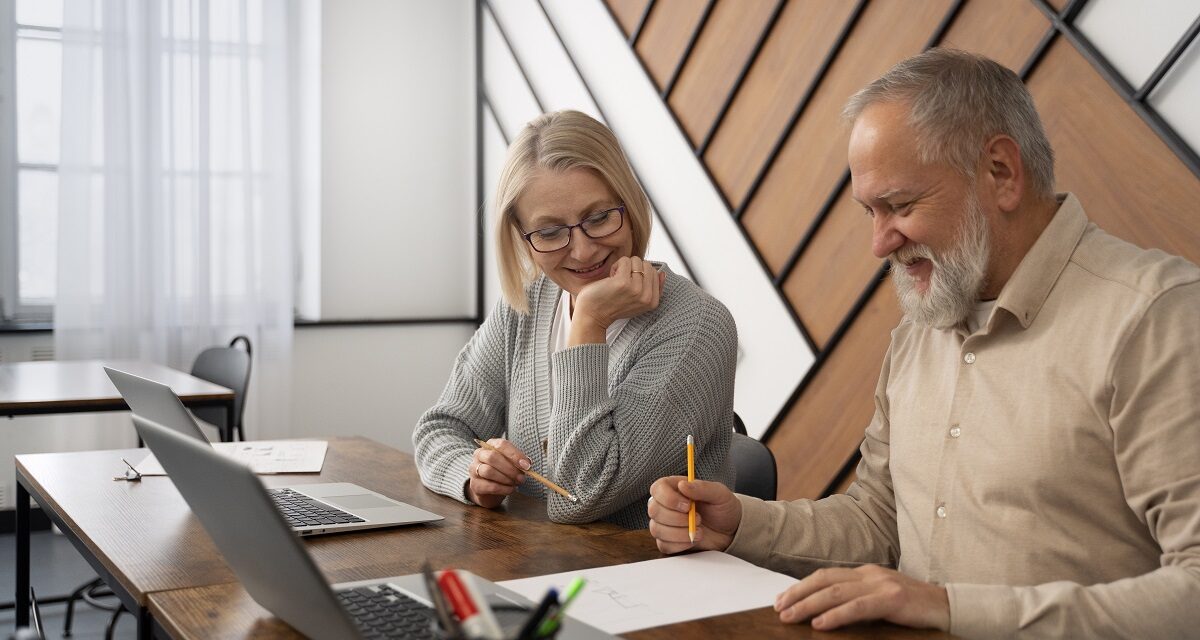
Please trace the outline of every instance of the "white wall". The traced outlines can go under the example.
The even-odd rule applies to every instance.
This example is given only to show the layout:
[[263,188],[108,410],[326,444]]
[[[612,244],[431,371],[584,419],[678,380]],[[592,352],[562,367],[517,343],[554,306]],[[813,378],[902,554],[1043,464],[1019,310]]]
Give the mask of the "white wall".
[[325,1],[322,19],[322,318],[363,318],[473,316],[474,284],[475,111],[473,3],[417,0]]

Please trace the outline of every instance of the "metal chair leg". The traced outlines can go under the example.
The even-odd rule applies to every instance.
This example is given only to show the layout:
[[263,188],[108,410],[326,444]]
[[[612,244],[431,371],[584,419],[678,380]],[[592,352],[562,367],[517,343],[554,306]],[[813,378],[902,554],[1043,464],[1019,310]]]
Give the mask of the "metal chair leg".
[[98,578],[81,586],[71,593],[67,601],[67,607],[64,622],[63,637],[70,637],[75,605],[78,600],[82,598],[83,594],[87,591],[103,583],[100,578]]
[[113,640],[115,632],[116,625],[121,614],[127,611],[122,604],[116,609],[113,613],[106,628],[105,636],[105,640]]

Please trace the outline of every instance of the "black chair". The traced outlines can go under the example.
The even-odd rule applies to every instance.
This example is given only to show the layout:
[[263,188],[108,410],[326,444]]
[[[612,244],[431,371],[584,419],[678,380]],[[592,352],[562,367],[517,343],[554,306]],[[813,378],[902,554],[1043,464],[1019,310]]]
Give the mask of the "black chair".
[[773,453],[761,442],[748,436],[744,424],[739,416],[735,412],[734,431],[731,444],[730,457],[736,474],[734,492],[755,497],[765,500],[775,500],[777,493],[777,468]]
[[[242,334],[230,340],[229,346],[208,348],[199,354],[193,364],[191,375],[228,388],[235,392],[234,407],[234,421],[232,425],[228,424],[227,413],[225,407],[211,406],[193,408],[192,413],[198,418],[215,426],[219,429],[222,441],[232,441],[235,432],[238,440],[245,440],[243,421],[243,414],[250,376],[252,348],[249,338]],[[239,342],[244,343],[244,350],[236,348]]]

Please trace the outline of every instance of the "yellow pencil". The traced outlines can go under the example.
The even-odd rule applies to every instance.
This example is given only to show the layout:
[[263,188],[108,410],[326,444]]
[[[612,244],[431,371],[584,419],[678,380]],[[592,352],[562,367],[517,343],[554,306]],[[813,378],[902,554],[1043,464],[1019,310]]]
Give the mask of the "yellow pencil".
[[[548,488],[560,494],[573,503],[578,503],[579,499],[555,483],[536,472],[531,470],[521,470],[526,474],[530,476]],[[486,442],[476,438],[474,442],[481,447],[493,451],[500,452],[495,447]]]
[[[694,444],[694,440],[692,435],[687,435],[687,468],[688,482],[695,481]],[[692,543],[694,543],[696,530],[696,508],[695,501],[690,501],[688,524],[689,536]]]

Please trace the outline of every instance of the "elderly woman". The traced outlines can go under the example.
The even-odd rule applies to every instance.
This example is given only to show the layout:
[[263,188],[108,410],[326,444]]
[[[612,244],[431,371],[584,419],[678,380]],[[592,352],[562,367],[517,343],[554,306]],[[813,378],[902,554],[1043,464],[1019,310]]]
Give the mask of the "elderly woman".
[[[697,477],[732,484],[732,471],[727,459],[730,444],[737,336],[735,324],[724,306],[687,279],[643,259],[651,227],[649,203],[613,134],[602,123],[574,110],[541,115],[524,128],[509,149],[495,198],[498,215],[495,235],[503,298],[456,359],[448,384],[437,403],[421,417],[413,435],[416,457],[423,483],[435,492],[492,509],[515,491],[546,500],[550,519],[574,524],[603,519],[630,528],[646,528],[649,486],[655,479],[684,469],[686,435],[695,435]],[[538,471],[579,498],[574,503],[534,481],[524,471]],[[475,439],[486,440],[495,450],[476,446]]]

